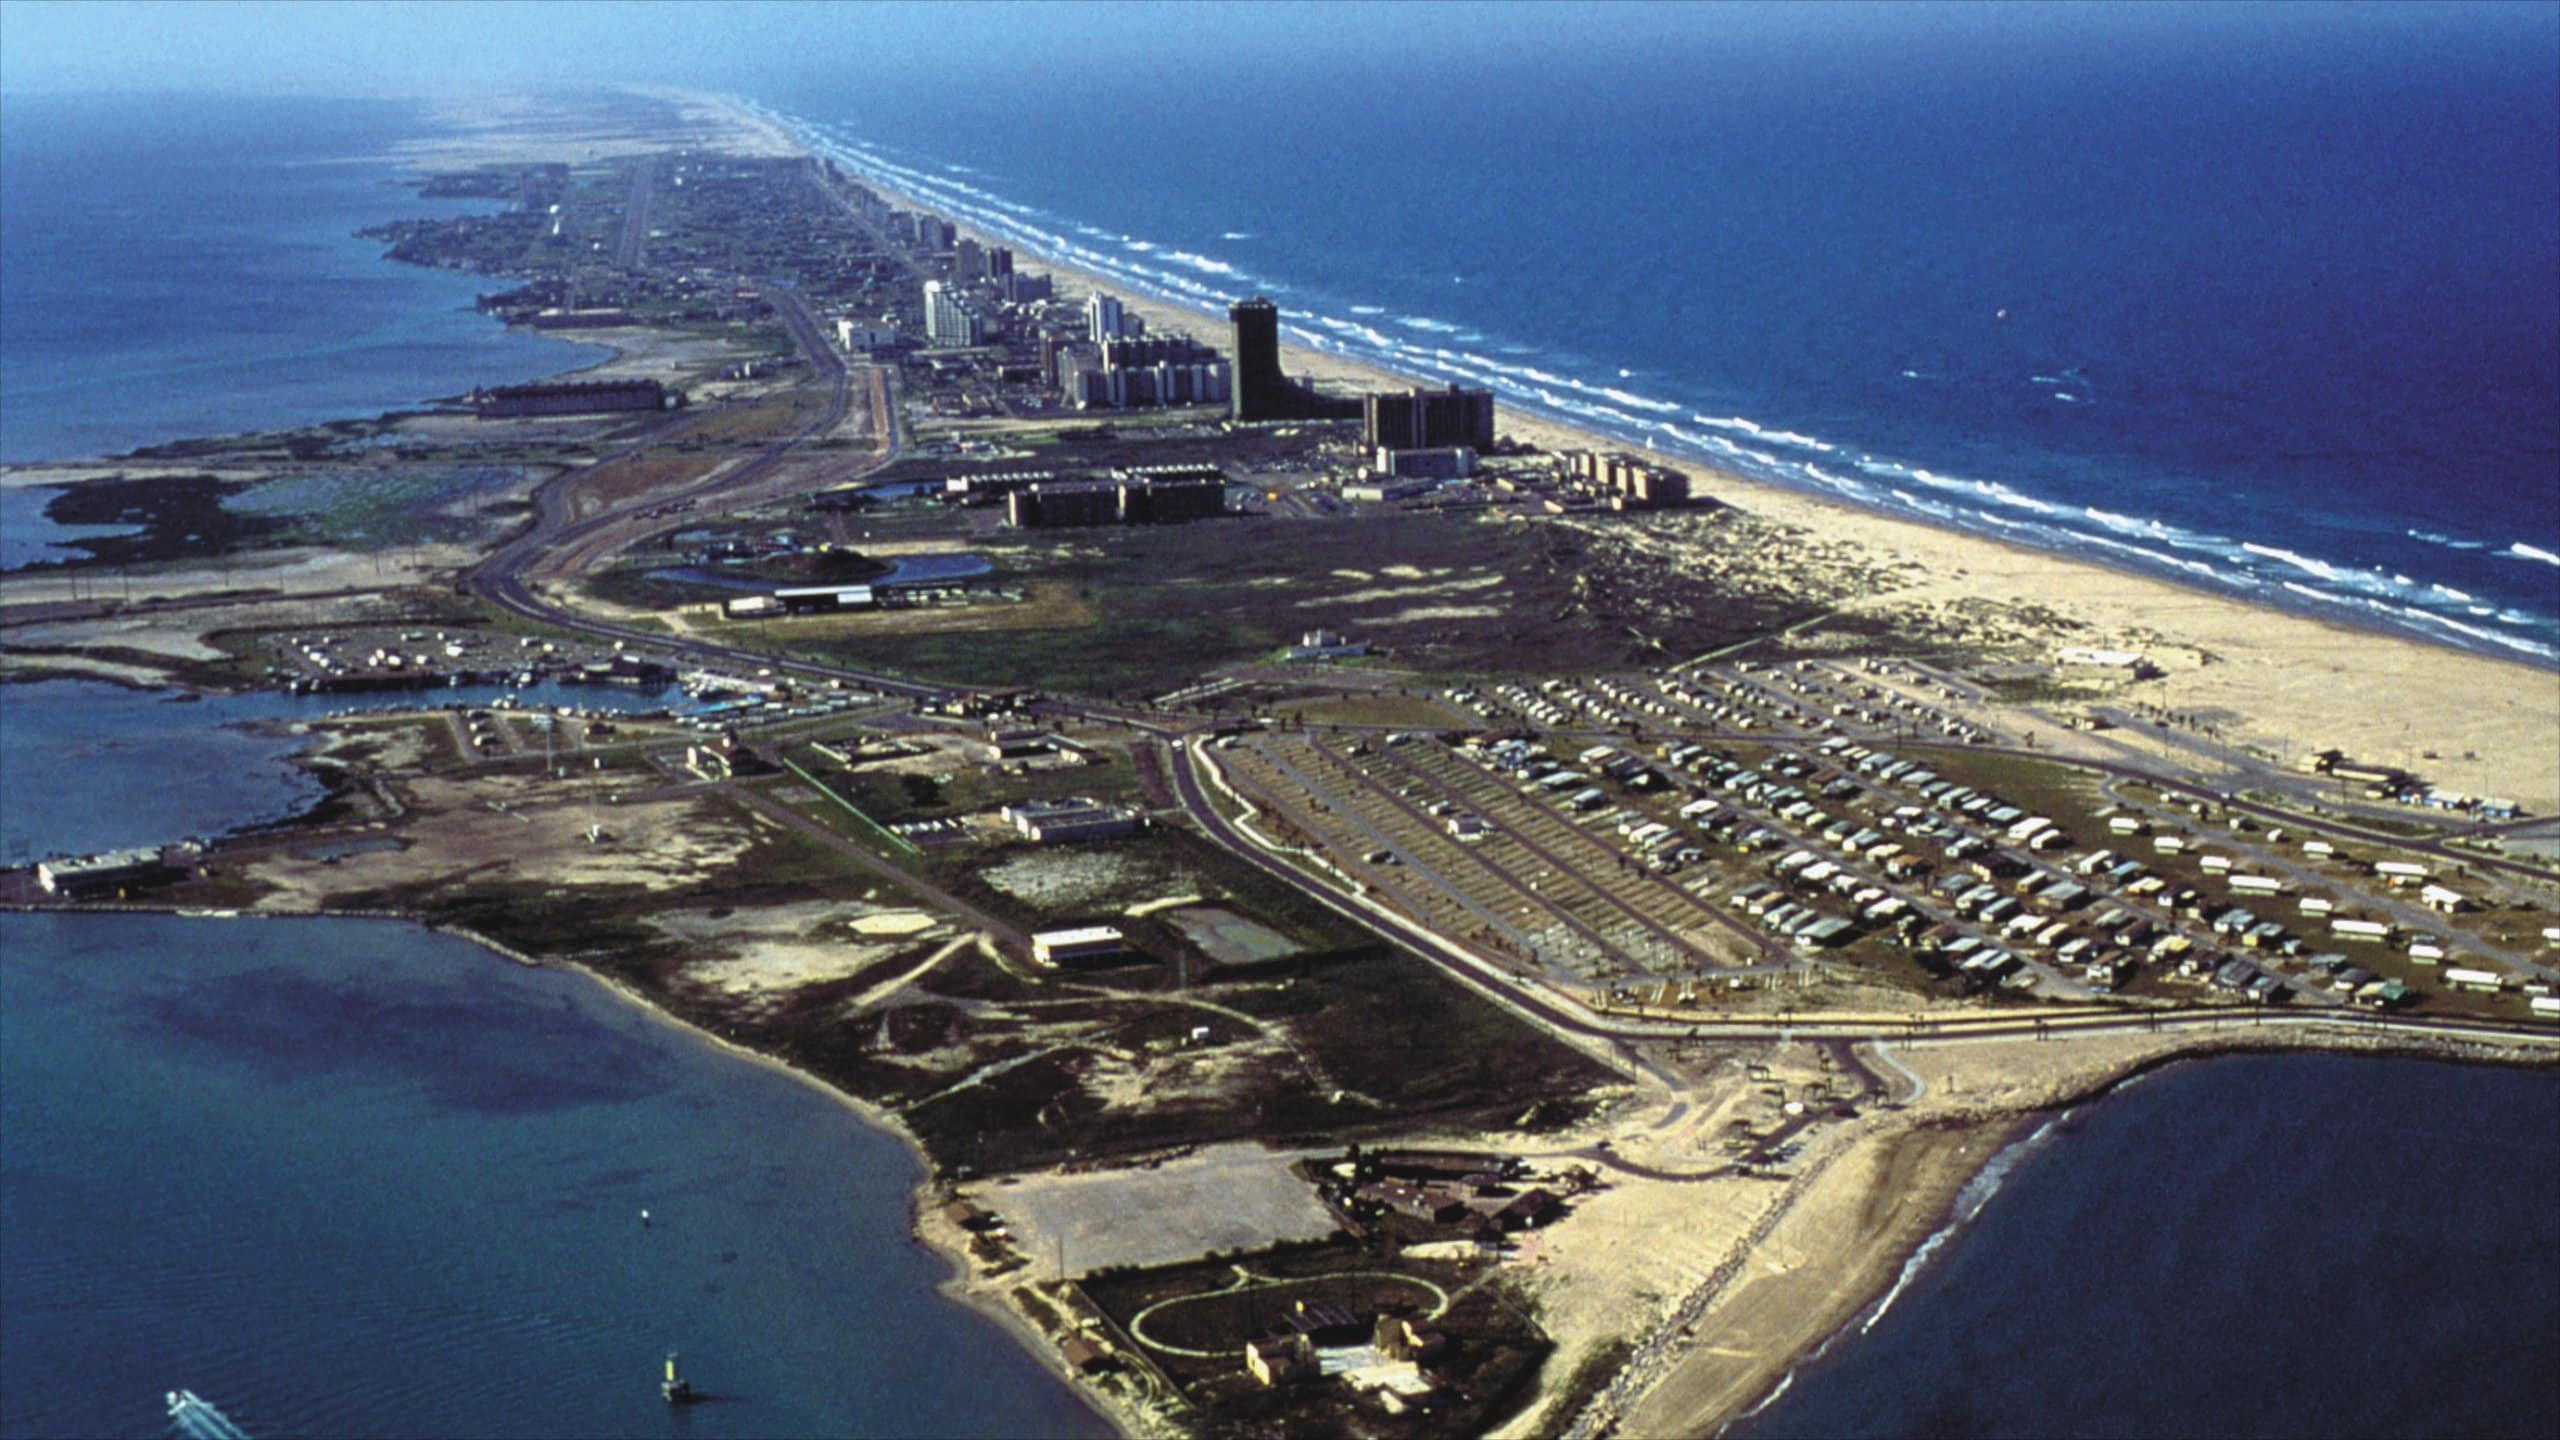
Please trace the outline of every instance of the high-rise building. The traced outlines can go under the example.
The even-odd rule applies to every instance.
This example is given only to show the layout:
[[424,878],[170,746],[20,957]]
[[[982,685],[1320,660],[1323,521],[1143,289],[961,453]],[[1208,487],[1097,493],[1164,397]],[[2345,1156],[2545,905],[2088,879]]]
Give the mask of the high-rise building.
[[924,286],[925,331],[929,342],[941,346],[964,347],[982,345],[987,340],[984,319],[957,286],[938,280],[927,280]]
[[1181,334],[1154,337],[1122,337],[1103,341],[1098,348],[1078,345],[1055,350],[1053,368],[1064,396],[1080,408],[1125,408],[1164,405],[1228,403],[1230,393],[1228,364],[1218,352]]
[[1014,255],[1008,246],[989,246],[984,253],[987,278],[1001,279],[1014,273]]
[[1107,340],[1119,338],[1123,333],[1124,318],[1121,303],[1114,297],[1097,291],[1089,295],[1086,307],[1088,340],[1097,345]]
[[1690,499],[1689,481],[1683,472],[1656,465],[1628,454],[1578,451],[1565,454],[1573,486],[1612,508],[1620,510],[1680,506]]
[[1494,398],[1490,390],[1464,390],[1453,383],[1445,391],[1418,387],[1409,392],[1370,393],[1363,400],[1365,442],[1372,448],[1390,450],[1416,450],[1464,447],[1483,452],[1492,448],[1495,427]]
[[977,241],[964,237],[958,239],[954,247],[955,257],[953,271],[956,279],[965,284],[988,278],[987,252]]
[[1295,393],[1282,370],[1279,357],[1278,308],[1265,297],[1257,296],[1234,303],[1230,309],[1234,348],[1231,414],[1238,420],[1288,419],[1294,408]]

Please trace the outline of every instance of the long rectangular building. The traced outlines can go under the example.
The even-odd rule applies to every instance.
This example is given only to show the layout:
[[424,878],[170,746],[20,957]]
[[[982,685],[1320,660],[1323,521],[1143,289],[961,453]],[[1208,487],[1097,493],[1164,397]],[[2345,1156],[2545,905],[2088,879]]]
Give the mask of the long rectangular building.
[[1225,513],[1225,480],[1213,469],[1207,475],[1157,476],[1130,474],[1113,479],[1031,484],[1006,495],[1008,523],[1017,528],[1052,528],[1122,524],[1171,524],[1209,518]]
[[658,411],[682,404],[682,394],[670,391],[654,379],[534,384],[482,388],[474,391],[469,399],[479,419],[554,415]]
[[1369,448],[1398,451],[1464,447],[1479,452],[1491,450],[1495,434],[1495,401],[1490,390],[1466,390],[1453,383],[1442,391],[1419,386],[1408,392],[1370,393],[1363,400],[1364,438]]

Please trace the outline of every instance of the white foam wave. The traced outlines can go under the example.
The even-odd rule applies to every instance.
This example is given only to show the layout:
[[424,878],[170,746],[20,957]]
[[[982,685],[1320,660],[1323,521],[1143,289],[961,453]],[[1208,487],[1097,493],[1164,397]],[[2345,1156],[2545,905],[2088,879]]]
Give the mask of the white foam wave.
[[1186,251],[1177,250],[1166,252],[1165,258],[1176,263],[1182,264],[1207,274],[1232,277],[1241,273],[1236,267],[1213,258]]
[[2004,1149],[1960,1190],[1948,1221],[1924,1240],[1903,1267],[1892,1286],[1867,1313],[1858,1329],[1860,1334],[1870,1333],[1915,1278],[1951,1236],[1978,1217],[2003,1186],[2018,1164],[2045,1146],[2060,1125],[2071,1118],[2073,1111],[2066,1111],[2047,1122],[2027,1138]]
[[2070,393],[2057,391],[2053,393],[2052,398],[2058,401],[2068,403],[2083,403],[2080,396]]
[[1698,423],[1774,443],[1790,445],[1826,453],[1836,453],[1837,446],[1812,436],[1790,431],[1765,427],[1745,417],[1737,416],[1716,417],[1693,413],[1691,418]]
[[1222,239],[1230,241],[1243,241],[1255,238],[1251,233],[1238,231],[1226,231],[1221,234]]
[[2283,548],[2245,541],[2240,548],[2249,554],[2277,562],[2318,578],[2335,583],[2352,583],[2359,578],[2354,572]]
[[1615,388],[1603,387],[1600,393],[1621,404],[1659,413],[1677,413],[1683,408],[1676,403],[1646,397]]
[[[1840,452],[1833,443],[1738,416],[1689,415],[1707,434],[1671,421],[1684,407],[1670,401],[1559,372],[1535,347],[1496,343],[1451,322],[1362,303],[1345,307],[1353,317],[1392,316],[1382,325],[1300,310],[1288,330],[1299,342],[1416,372],[1482,385],[1521,402],[1653,445],[1656,440],[1760,476],[2059,549],[2111,549],[2145,565],[2239,589],[2262,589],[2286,576],[2287,593],[2510,651],[2550,658],[2552,647],[2485,626],[2552,632],[2553,618],[2474,604],[2470,592],[2378,569],[2361,570],[2281,547],[2184,530],[2160,520],[2088,506],[2062,506],[1999,482],[1945,474],[1871,455],[1857,456],[1853,470],[1884,482],[1881,488],[1801,458]],[[899,160],[900,152],[794,125],[813,147],[858,174],[983,231],[1104,276],[1109,282],[1216,315],[1236,295],[1208,281],[1277,289],[1221,260],[1061,216],[1051,217],[962,180],[930,159]],[[2494,552],[2502,558],[2560,566],[2560,553],[2518,540]],[[2488,550],[2489,543],[2413,528],[2409,538],[2458,550]],[[1461,341],[1455,348],[1402,338],[1394,330]],[[2081,377],[2069,370],[2033,378],[2040,384],[2071,384]],[[2055,392],[2078,402],[2081,390]],[[2458,612],[2477,625],[2438,612]],[[1906,368],[1905,379],[1928,378]],[[1625,380],[1634,370],[1613,366]]]

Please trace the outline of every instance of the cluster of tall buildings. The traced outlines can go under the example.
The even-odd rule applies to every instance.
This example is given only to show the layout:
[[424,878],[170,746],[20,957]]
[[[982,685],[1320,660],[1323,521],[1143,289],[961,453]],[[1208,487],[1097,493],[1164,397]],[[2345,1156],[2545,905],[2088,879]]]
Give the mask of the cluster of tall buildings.
[[1080,408],[1114,408],[1225,403],[1229,397],[1229,366],[1216,350],[1182,335],[1112,338],[1095,345],[1071,345],[1056,353],[1053,370],[1062,395]]
[[1567,453],[1568,486],[1618,511],[1682,505],[1689,499],[1689,481],[1683,472],[1655,465],[1630,454],[1579,451]]
[[1219,352],[1184,335],[1147,336],[1142,318],[1126,310],[1116,297],[1097,291],[1087,297],[1081,340],[1043,343],[1043,366],[1064,399],[1080,408],[1122,408],[1225,403],[1229,395],[1229,366]]
[[984,245],[973,239],[964,237],[956,240],[954,247],[953,278],[963,284],[994,281],[1014,273],[1014,256],[1009,247]]

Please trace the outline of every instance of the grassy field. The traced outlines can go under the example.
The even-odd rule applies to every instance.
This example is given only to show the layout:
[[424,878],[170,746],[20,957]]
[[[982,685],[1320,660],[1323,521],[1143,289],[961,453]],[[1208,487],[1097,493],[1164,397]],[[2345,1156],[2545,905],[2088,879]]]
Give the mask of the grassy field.
[[[1067,588],[1093,612],[1090,623],[1073,628],[960,635],[870,635],[844,649],[867,662],[938,680],[981,685],[1029,684],[1060,692],[1130,698],[1165,692],[1220,667],[1267,658],[1315,627],[1337,629],[1382,647],[1396,666],[1449,674],[1508,672],[1574,673],[1661,658],[1629,633],[1637,621],[1656,631],[1665,596],[1601,582],[1585,572],[1579,537],[1544,526],[1420,515],[1345,522],[1233,518],[1174,527],[1007,532],[1006,569]],[[1673,649],[1699,650],[1785,622],[1794,612],[1743,598],[1701,596],[1681,608]]]

